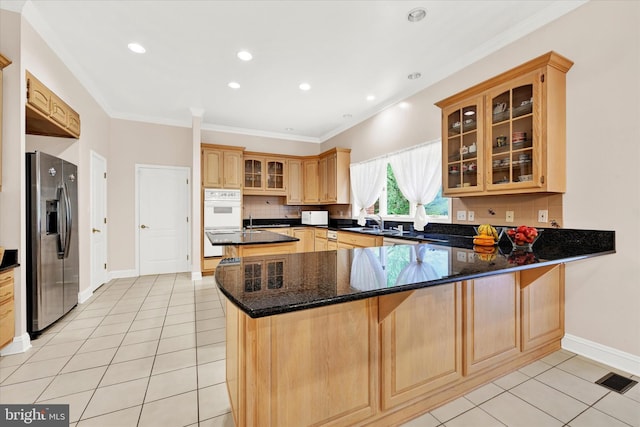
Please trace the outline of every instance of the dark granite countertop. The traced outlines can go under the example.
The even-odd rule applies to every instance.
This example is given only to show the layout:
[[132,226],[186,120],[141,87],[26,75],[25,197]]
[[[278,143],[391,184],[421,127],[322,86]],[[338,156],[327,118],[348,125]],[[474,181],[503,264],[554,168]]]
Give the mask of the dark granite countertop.
[[[512,251],[511,245],[503,240],[491,256],[474,252],[472,241],[468,236],[427,233],[428,235],[441,237],[448,241],[415,245],[402,245],[281,255],[223,259],[216,270],[215,277],[221,292],[250,317],[256,318],[350,301],[464,280],[562,263],[615,253],[615,231],[545,229],[531,251]],[[256,274],[256,265],[265,266],[265,271],[260,275]]]
[[224,246],[267,244],[292,242],[299,241],[298,238],[263,230],[248,230],[244,231],[238,231],[222,233],[210,232],[205,232],[209,240],[213,245]]
[[3,272],[7,270],[15,268],[21,266],[18,262],[18,253],[17,249],[8,249],[4,251],[4,255],[0,264],[0,272]]

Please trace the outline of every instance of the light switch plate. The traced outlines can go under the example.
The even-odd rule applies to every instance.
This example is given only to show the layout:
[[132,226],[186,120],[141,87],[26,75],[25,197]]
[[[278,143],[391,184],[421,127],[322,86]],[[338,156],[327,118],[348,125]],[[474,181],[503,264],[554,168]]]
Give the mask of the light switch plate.
[[474,221],[475,219],[475,212],[473,211],[468,211],[467,213],[467,217],[468,221]]
[[514,222],[514,211],[506,211],[506,215],[505,220],[507,222]]
[[466,219],[466,211],[457,211],[457,220],[460,221],[465,221]]

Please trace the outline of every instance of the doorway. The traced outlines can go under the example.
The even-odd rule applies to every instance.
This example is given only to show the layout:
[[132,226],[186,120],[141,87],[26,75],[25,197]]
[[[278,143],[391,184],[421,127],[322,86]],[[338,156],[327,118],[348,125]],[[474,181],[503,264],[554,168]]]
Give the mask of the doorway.
[[139,275],[161,274],[190,271],[190,169],[186,167],[180,167],[145,165],[136,165],[136,244]]
[[90,291],[92,292],[100,286],[108,281],[107,256],[107,165],[106,159],[91,149],[90,156],[90,182],[91,194],[90,192],[91,225],[92,231],[90,236],[91,258],[91,262]]

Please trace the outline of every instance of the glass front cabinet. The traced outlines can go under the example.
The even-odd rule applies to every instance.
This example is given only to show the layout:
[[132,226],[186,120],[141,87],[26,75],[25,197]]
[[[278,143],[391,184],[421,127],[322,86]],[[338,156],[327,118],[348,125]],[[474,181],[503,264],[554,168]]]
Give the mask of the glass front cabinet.
[[286,195],[286,160],[279,159],[257,156],[251,153],[245,153],[244,160],[244,195]]
[[573,63],[560,55],[551,52],[460,93],[437,103],[442,110],[443,172],[444,196],[468,196],[498,194],[516,194],[538,192],[564,192],[566,187],[565,155],[565,75]]
[[467,102],[463,102],[444,110],[443,133],[446,137],[443,148],[443,163],[446,167],[444,183],[445,193],[452,194],[481,191],[484,189],[483,171],[483,129],[482,116],[483,106],[482,97],[478,97]]

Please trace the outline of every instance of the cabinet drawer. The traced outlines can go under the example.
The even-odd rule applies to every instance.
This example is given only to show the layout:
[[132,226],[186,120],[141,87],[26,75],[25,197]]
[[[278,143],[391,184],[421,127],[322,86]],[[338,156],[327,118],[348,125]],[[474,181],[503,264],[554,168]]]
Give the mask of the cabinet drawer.
[[13,298],[14,291],[13,272],[12,270],[0,273],[0,304],[1,304],[8,300]]
[[374,236],[367,236],[356,233],[346,232],[338,232],[338,242],[359,247],[371,247],[380,246],[381,242],[381,238]]
[[314,231],[314,236],[315,238],[326,239],[327,237],[327,229],[317,228],[315,228]]

